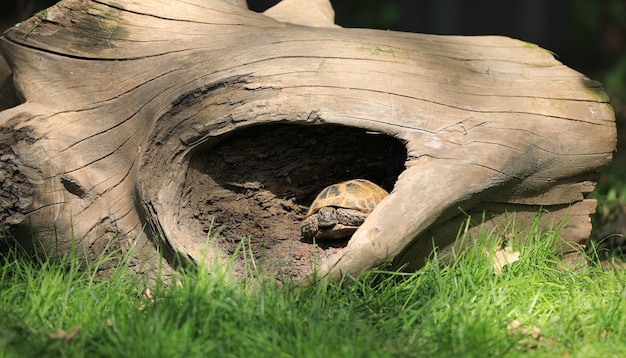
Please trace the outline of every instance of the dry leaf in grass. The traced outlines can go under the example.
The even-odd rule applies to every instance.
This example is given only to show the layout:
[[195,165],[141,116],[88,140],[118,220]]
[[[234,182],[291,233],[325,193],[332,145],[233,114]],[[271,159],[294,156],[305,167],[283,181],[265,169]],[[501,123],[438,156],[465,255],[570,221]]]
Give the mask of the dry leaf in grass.
[[144,297],[151,301],[153,301],[153,296],[150,289],[148,288],[147,287],[144,291]]
[[507,265],[515,262],[519,260],[520,252],[512,251],[511,247],[506,246],[508,247],[500,248],[495,252],[493,259],[494,262],[493,266],[495,274],[501,274],[503,267]]
[[56,339],[61,340],[62,344],[64,345],[74,338],[80,331],[80,327],[79,326],[75,326],[68,332],[62,329],[60,329],[55,333],[49,333],[48,336],[51,339]]
[[516,349],[521,350],[533,349],[537,348],[541,344],[552,344],[556,343],[552,340],[547,339],[541,336],[541,332],[540,328],[534,326],[530,327],[522,327],[521,323],[517,320],[514,320],[507,325],[507,335],[511,337],[515,336],[519,336],[523,337],[518,341],[516,345]]
[[[154,299],[150,289],[148,288],[146,288],[143,293],[144,298],[151,302],[154,302]],[[145,305],[141,304],[138,308],[141,312],[142,311],[145,309]]]

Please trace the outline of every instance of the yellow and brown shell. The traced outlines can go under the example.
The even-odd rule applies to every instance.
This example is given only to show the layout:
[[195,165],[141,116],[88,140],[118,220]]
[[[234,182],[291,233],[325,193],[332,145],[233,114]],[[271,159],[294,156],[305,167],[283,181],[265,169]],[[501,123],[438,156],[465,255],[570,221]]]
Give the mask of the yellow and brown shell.
[[308,217],[317,212],[320,208],[329,206],[339,208],[354,209],[369,214],[380,201],[388,195],[388,192],[379,186],[365,179],[354,179],[331,185],[325,188],[320,192],[311,205],[305,217]]

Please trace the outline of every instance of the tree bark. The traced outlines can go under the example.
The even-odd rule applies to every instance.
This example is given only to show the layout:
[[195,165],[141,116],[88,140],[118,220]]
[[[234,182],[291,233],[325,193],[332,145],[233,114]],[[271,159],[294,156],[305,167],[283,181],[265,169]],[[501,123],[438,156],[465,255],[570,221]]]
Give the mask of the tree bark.
[[[444,247],[453,241],[460,218],[486,211],[496,227],[506,213],[520,213],[519,220],[528,223],[530,213],[544,207],[547,220],[569,219],[564,239],[577,243],[589,237],[595,202],[584,197],[595,186],[595,170],[608,164],[617,142],[614,115],[600,85],[558,62],[548,51],[521,41],[498,36],[470,37],[428,35],[336,27],[327,1],[285,1],[261,15],[248,10],[243,2],[212,0],[142,2],[65,0],[4,33],[0,47],[14,77],[9,84],[20,104],[10,99],[0,115],[1,222],[7,234],[25,242],[34,237],[47,251],[68,251],[73,237],[93,258],[107,249],[134,247],[136,269],[156,268],[159,250],[169,263],[189,259],[199,263],[224,265],[244,235],[261,258],[295,276],[311,274],[315,260],[319,275],[338,278],[347,273],[358,276],[363,270],[391,261],[418,265],[435,245]],[[357,177],[371,179],[391,192],[345,245],[326,243],[315,246],[299,239],[298,224],[315,194],[329,183]],[[312,15],[301,19],[302,3],[308,4]],[[216,241],[206,239],[221,228]]]

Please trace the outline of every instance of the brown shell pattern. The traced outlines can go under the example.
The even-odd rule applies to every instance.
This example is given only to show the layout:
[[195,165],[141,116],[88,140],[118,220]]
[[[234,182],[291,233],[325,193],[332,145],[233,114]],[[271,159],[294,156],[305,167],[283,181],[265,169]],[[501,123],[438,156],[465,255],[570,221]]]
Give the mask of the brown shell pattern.
[[317,212],[320,208],[329,206],[341,208],[354,209],[361,211],[365,213],[370,213],[381,200],[389,194],[379,186],[365,179],[355,179],[331,185],[325,188],[321,191],[313,202],[306,216],[307,217]]

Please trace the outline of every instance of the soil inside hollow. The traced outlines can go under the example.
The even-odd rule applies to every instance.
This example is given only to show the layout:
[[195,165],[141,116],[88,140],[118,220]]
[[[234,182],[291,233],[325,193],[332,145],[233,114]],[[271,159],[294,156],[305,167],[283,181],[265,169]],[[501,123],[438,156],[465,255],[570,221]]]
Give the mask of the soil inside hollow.
[[315,262],[324,259],[344,246],[348,240],[338,240],[312,243],[300,238],[300,224],[315,196],[326,186],[342,181],[357,178],[366,178],[391,192],[399,174],[404,170],[407,153],[404,145],[395,138],[357,128],[333,125],[311,125],[274,124],[255,126],[237,131],[219,140],[217,144],[200,148],[193,157],[185,186],[185,207],[206,233],[219,231],[217,242],[222,252],[232,256],[240,245],[244,244],[245,252],[240,252],[234,257],[233,270],[242,276],[253,260],[262,272],[281,277],[299,278],[311,272]]

